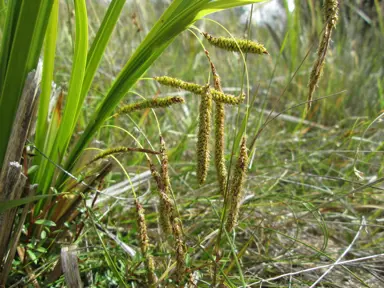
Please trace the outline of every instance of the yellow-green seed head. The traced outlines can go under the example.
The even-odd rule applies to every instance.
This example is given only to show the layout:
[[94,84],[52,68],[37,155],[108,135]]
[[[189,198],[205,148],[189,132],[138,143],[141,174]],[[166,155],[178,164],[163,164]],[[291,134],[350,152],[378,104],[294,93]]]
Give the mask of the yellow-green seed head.
[[[194,83],[186,82],[182,80],[166,76],[159,77],[155,77],[154,79],[163,85],[167,86],[181,89],[192,93],[198,95],[203,95],[205,90],[204,86],[199,85]],[[210,89],[210,93],[213,101],[222,103],[230,105],[238,105],[244,101],[245,95],[243,94],[238,97],[224,93],[215,89]]]
[[151,99],[142,101],[127,105],[118,110],[117,115],[130,113],[134,111],[146,109],[151,108],[161,108],[168,107],[172,105],[181,103],[185,103],[184,99],[180,97],[176,96],[174,97],[167,97]]
[[203,34],[210,44],[216,47],[229,51],[238,52],[242,51],[243,53],[264,54],[269,54],[265,47],[261,44],[260,43],[248,40],[230,38],[222,37],[215,37],[209,34],[204,32]]
[[149,162],[151,174],[157,185],[159,196],[159,220],[161,228],[164,234],[165,235],[169,235],[171,232],[171,219],[173,212],[173,205],[169,197],[165,191],[165,185],[162,176],[158,172],[153,164],[154,163]]
[[160,191],[159,214],[159,218],[160,226],[162,230],[164,235],[167,236],[171,234],[172,230],[171,223],[170,219],[173,212],[173,205],[169,196],[162,191]]
[[207,175],[208,171],[209,163],[210,156],[208,147],[211,129],[211,120],[212,102],[212,98],[210,92],[209,86],[207,84],[204,95],[202,95],[199,112],[199,127],[197,145],[197,176],[199,184],[203,184],[206,180]]
[[333,26],[335,26],[338,20],[338,0],[325,0],[323,9],[324,17],[324,21],[332,25]]
[[161,164],[161,175],[163,180],[164,186],[164,193],[168,195],[169,194],[170,180],[168,170],[168,158],[165,146],[165,142],[162,136],[160,136],[160,144]]
[[210,91],[212,98],[215,102],[223,103],[231,105],[238,105],[243,102],[244,102],[245,98],[245,95],[243,94],[239,95],[241,96],[236,97],[232,95],[225,94],[216,90],[212,89]]
[[155,271],[155,267],[153,257],[148,253],[149,247],[149,241],[145,219],[145,211],[141,204],[140,204],[137,199],[135,202],[137,215],[137,221],[139,229],[139,236],[140,246],[143,256],[145,259],[145,263],[147,271],[147,278],[148,284],[152,285],[156,283],[157,282],[157,278],[154,271]]
[[225,194],[227,178],[227,172],[225,162],[225,153],[224,141],[225,137],[224,133],[225,109],[224,105],[221,103],[216,103],[215,118],[215,163],[218,180],[220,189],[220,193],[223,195]]
[[231,231],[237,224],[240,207],[240,203],[242,195],[242,191],[243,185],[246,175],[248,161],[248,157],[246,143],[246,139],[247,138],[243,137],[240,147],[240,151],[239,155],[232,180],[230,192],[229,196],[230,202],[230,206],[227,218],[226,227],[227,231]]
[[[227,172],[225,164],[224,145],[225,136],[224,133],[225,109],[224,104],[219,102],[215,102],[216,106],[215,113],[215,161],[216,171],[221,195],[225,194],[227,178]],[[217,72],[216,68],[211,59],[209,55],[208,51],[205,51],[207,57],[210,64],[214,82],[214,87],[217,92],[222,92],[221,80]]]
[[176,281],[177,283],[181,283],[186,273],[185,256],[186,258],[186,247],[184,241],[183,242],[182,231],[180,225],[179,226],[180,221],[178,218],[174,218],[172,222],[173,233],[175,238],[175,245],[176,263],[176,267],[175,271],[176,277]]
[[166,76],[162,76],[160,77],[155,77],[154,79],[159,83],[165,86],[182,89],[191,92],[195,94],[201,94],[203,91],[203,87],[197,84],[184,81],[176,78]]
[[148,251],[149,243],[148,237],[146,224],[145,221],[145,213],[144,209],[140,203],[136,200],[136,205],[137,217],[137,221],[139,229],[139,233],[140,245],[142,253],[144,254]]

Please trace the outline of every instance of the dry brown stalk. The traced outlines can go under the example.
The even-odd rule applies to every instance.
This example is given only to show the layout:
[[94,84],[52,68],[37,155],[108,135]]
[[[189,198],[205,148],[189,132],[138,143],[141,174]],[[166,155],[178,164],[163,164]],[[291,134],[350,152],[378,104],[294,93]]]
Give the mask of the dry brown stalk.
[[[14,258],[19,241],[26,217],[32,204],[30,203],[24,206],[17,225],[15,229],[14,233],[12,233],[12,237],[9,242],[10,244],[9,250],[7,256],[4,260],[4,264],[1,271],[0,276],[0,287],[5,286],[7,279],[12,267],[12,263]],[[26,197],[33,197],[37,188],[37,185],[33,185],[29,187]]]
[[86,194],[90,191],[90,187],[94,187],[104,179],[111,171],[113,167],[112,162],[106,160],[101,163],[99,167],[96,169],[94,174],[89,178],[88,182],[88,186],[82,185],[77,194],[78,195],[72,195],[73,197],[69,199],[64,198],[60,199],[58,205],[62,202],[68,201],[68,203],[64,203],[61,207],[61,211],[55,211],[53,218],[56,223],[56,227],[51,231],[53,232],[57,230],[62,229],[65,222],[70,221],[68,220],[73,219],[74,215],[78,215],[77,209],[82,200],[81,194]]
[[[34,115],[36,103],[40,92],[38,88],[38,80],[36,77],[36,72],[32,71],[27,76],[13,125],[11,134],[9,139],[6,153],[4,158],[3,167],[0,167],[0,201],[8,201],[20,198],[25,187],[26,181],[26,177],[22,172],[22,168],[20,164],[21,159],[24,148],[30,129],[30,125]],[[12,209],[0,214],[0,266],[4,265],[3,261],[8,250],[8,243],[12,233],[14,219],[16,214],[16,209]]]
[[66,284],[68,288],[74,288],[83,287],[80,275],[78,260],[77,253],[77,246],[75,245],[70,245],[72,246],[63,247],[61,250],[61,263],[62,269],[65,279]]

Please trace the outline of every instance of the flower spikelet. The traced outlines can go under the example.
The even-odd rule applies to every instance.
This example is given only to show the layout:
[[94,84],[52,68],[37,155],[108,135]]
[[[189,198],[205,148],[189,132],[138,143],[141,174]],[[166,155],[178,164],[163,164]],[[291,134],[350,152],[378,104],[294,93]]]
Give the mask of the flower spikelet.
[[171,224],[170,220],[173,212],[173,205],[169,197],[165,192],[165,189],[163,180],[161,176],[156,169],[154,165],[150,162],[150,169],[152,176],[157,184],[159,196],[159,219],[160,225],[164,235],[166,236],[171,234]]
[[225,114],[224,105],[221,103],[216,103],[215,118],[215,163],[219,184],[221,194],[224,195],[225,193],[227,177],[227,172],[225,163],[224,150],[225,152],[224,145],[224,126]]
[[[215,137],[215,163],[217,176],[219,184],[220,192],[223,196],[225,194],[227,178],[227,172],[225,164],[224,150],[224,139],[225,141],[224,132],[225,110],[224,104],[219,102],[215,102]],[[210,63],[213,76],[214,83],[214,87],[217,91],[222,92],[221,80],[218,74],[215,66],[211,60],[208,51],[205,52]]]
[[137,221],[139,229],[139,238],[141,251],[145,260],[145,264],[147,271],[147,280],[149,285],[153,285],[157,282],[157,278],[154,271],[155,270],[153,256],[148,253],[149,247],[149,240],[147,232],[147,227],[145,221],[145,213],[144,209],[140,203],[136,200]]
[[[188,91],[194,94],[203,96],[205,92],[205,87],[194,83],[186,82],[182,80],[176,78],[165,76],[153,78],[159,83],[163,85]],[[214,89],[210,89],[210,93],[213,101],[231,105],[238,105],[244,101],[245,95],[243,94],[237,97],[229,94],[225,94],[221,91],[216,90]]]
[[204,87],[200,85],[193,83],[188,82],[175,78],[166,76],[163,76],[159,77],[155,77],[154,79],[159,83],[166,86],[182,89],[193,93],[196,94],[202,94],[203,92]]
[[329,45],[331,38],[332,30],[335,26],[337,22],[338,18],[338,0],[325,0],[324,7],[323,6],[324,17],[326,22],[326,26],[322,35],[317,52],[317,58],[312,68],[310,75],[309,84],[308,83],[309,91],[308,95],[307,113],[311,107],[313,96],[315,90],[321,77]]
[[[157,171],[154,165],[149,161],[150,165],[150,170],[154,179],[157,184],[159,192],[160,198],[160,224],[165,235],[169,235],[172,234],[175,242],[176,268],[175,272],[176,276],[176,280],[179,284],[184,277],[185,269],[185,262],[186,248],[185,244],[183,240],[182,225],[181,221],[176,215],[176,211],[173,203],[168,195],[164,191],[164,182],[162,177]],[[164,146],[163,141],[161,141],[162,150]],[[162,169],[162,175],[166,172]]]
[[209,165],[209,161],[210,157],[208,148],[211,129],[211,120],[212,102],[212,98],[210,92],[209,85],[206,85],[205,92],[202,96],[199,111],[199,127],[197,145],[197,176],[199,184],[203,184],[206,179]]
[[338,0],[326,0],[324,4],[323,10],[324,16],[324,21],[333,26],[334,26],[337,24],[338,18]]
[[243,102],[244,102],[245,98],[245,96],[246,95],[242,94],[237,97],[233,96],[234,95],[225,94],[221,92],[214,89],[211,89],[210,92],[212,98],[215,102],[224,103],[230,105],[238,105]]
[[160,138],[160,144],[161,164],[161,176],[163,181],[164,187],[164,193],[168,195],[169,195],[170,180],[168,170],[168,157],[166,151],[164,138],[161,135]]
[[243,137],[241,142],[239,155],[235,169],[233,177],[229,196],[230,198],[230,206],[227,218],[226,227],[228,232],[232,230],[237,224],[238,216],[240,207],[240,203],[242,195],[242,189],[244,181],[245,180],[248,161],[248,157],[246,143],[246,139],[247,138]]
[[265,47],[261,44],[260,43],[248,40],[230,38],[222,37],[215,37],[205,32],[202,32],[203,36],[207,39],[210,44],[216,47],[229,51],[238,52],[242,51],[243,53],[264,54],[269,54]]
[[122,114],[126,114],[134,111],[141,110],[149,108],[157,108],[168,107],[172,105],[181,103],[185,103],[184,99],[180,97],[176,96],[174,97],[165,97],[146,100],[126,105],[117,111],[116,116]]
[[175,272],[176,276],[176,281],[177,283],[181,283],[184,277],[186,270],[185,260],[186,254],[186,247],[183,240],[182,230],[180,225],[180,221],[178,218],[174,218],[172,222],[172,226],[173,232],[175,239],[175,244],[176,264],[176,268]]

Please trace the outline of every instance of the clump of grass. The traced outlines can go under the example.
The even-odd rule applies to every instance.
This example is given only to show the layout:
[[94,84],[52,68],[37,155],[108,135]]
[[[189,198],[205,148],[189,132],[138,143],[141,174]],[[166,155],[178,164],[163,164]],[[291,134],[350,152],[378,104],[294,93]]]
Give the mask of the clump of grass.
[[269,55],[269,54],[266,48],[261,44],[260,43],[248,40],[239,39],[222,37],[215,37],[205,32],[202,32],[203,36],[207,39],[210,44],[214,46],[228,51],[237,52],[249,53],[258,54],[265,54]]
[[[150,243],[147,235],[146,253],[142,251],[142,267],[138,268],[137,258],[128,259],[115,239],[108,240],[108,249],[113,250],[111,259],[120,271],[127,271],[128,284],[137,287],[143,287],[156,281],[155,273],[147,275],[148,271],[156,271],[159,277],[158,282],[151,286],[174,287],[185,287],[183,281],[187,280],[189,276],[196,276],[195,279],[189,278],[190,285],[194,287],[214,287],[238,287],[272,285],[286,288],[293,280],[299,285],[309,287],[312,278],[316,277],[315,273],[301,278],[297,271],[313,266],[313,263],[326,259],[332,263],[336,262],[334,251],[341,251],[349,240],[359,224],[358,217],[370,215],[369,224],[363,227],[369,231],[369,235],[361,234],[359,238],[359,246],[354,247],[352,258],[367,256],[378,250],[383,236],[382,227],[377,223],[371,225],[380,215],[380,209],[376,209],[380,203],[380,190],[374,187],[381,182],[371,183],[368,175],[376,176],[377,171],[381,162],[380,152],[382,145],[378,148],[376,138],[380,139],[380,133],[375,133],[375,128],[369,131],[373,133],[370,137],[373,141],[363,143],[367,149],[378,153],[371,153],[360,162],[363,167],[359,168],[364,172],[369,183],[360,189],[362,182],[348,182],[351,177],[348,167],[354,167],[348,153],[352,153],[356,146],[349,135],[362,134],[361,127],[365,122],[356,121],[356,126],[350,131],[348,124],[351,119],[346,119],[329,134],[325,130],[317,133],[315,128],[311,127],[310,131],[301,129],[301,123],[295,131],[301,130],[299,134],[291,133],[293,126],[281,121],[275,131],[272,124],[269,131],[265,130],[265,143],[258,148],[258,159],[252,169],[259,172],[249,176],[247,183],[250,191],[258,188],[257,196],[248,198],[241,206],[241,214],[245,216],[240,218],[237,211],[235,222],[241,222],[242,231],[233,238],[228,236],[226,241],[217,237],[218,253],[210,248],[215,239],[215,234],[218,222],[217,214],[214,210],[221,197],[212,194],[210,187],[215,186],[221,189],[227,179],[220,180],[220,160],[225,170],[224,151],[224,142],[220,141],[224,135],[224,124],[228,126],[228,131],[236,130],[235,121],[224,123],[225,112],[229,114],[228,119],[232,118],[224,103],[215,101],[215,96],[211,96],[215,106],[214,112],[215,144],[211,152],[215,157],[215,164],[219,182],[207,187],[202,187],[197,190],[190,187],[190,173],[195,167],[195,146],[187,141],[195,129],[194,114],[196,107],[190,109],[191,113],[183,113],[189,109],[168,113],[161,113],[159,120],[159,126],[164,127],[177,145],[171,156],[174,171],[172,175],[172,182],[175,195],[182,195],[176,204],[173,198],[168,169],[168,157],[163,137],[160,141],[160,154],[161,166],[154,173],[159,189],[160,205],[163,205],[159,216],[167,221],[167,233],[163,228],[164,224],[160,224],[163,234],[168,235],[168,241],[173,245],[162,245],[161,237],[152,240],[152,234]],[[56,223],[55,230],[62,226],[54,217],[47,217],[62,209],[60,203],[56,204],[57,200],[64,200],[65,196],[59,196],[61,199],[50,196],[49,201],[42,206],[43,212],[34,217],[31,212],[31,220],[27,222],[21,236],[22,242],[16,246],[26,256],[17,256],[13,262],[11,279],[6,286],[14,287],[19,278],[26,279],[20,286],[34,285],[53,286],[63,286],[63,277],[54,283],[43,282],[47,275],[40,267],[49,272],[55,269],[50,265],[58,258],[51,252],[38,254],[46,245],[57,239],[51,228],[40,225],[41,229],[34,233],[30,233],[33,222],[37,220],[41,223],[45,218]],[[79,247],[84,253],[79,254],[82,272],[92,269],[93,278],[81,277],[87,282],[84,286],[92,285],[101,287],[110,286],[118,277],[112,275],[104,263],[100,265],[92,259],[94,254],[98,258],[99,239],[95,241],[93,229],[83,229],[84,232],[78,231],[77,235]],[[142,229],[126,229],[122,227],[112,227],[112,223],[126,223],[137,222],[147,224],[148,228],[158,226],[157,220],[148,213],[144,216],[144,208],[141,213],[141,217],[136,216],[140,209],[129,209],[130,215],[121,211],[131,202],[130,197],[123,201],[123,195],[120,195],[121,202],[116,200],[116,204],[105,206],[100,204],[93,209],[97,214],[98,219],[107,208],[109,213],[108,220],[108,227],[115,232],[123,229],[124,233],[118,233],[117,237],[124,237],[123,241],[129,244],[131,237],[139,239]],[[341,73],[330,73],[329,81],[327,90],[336,91],[347,82],[364,90],[368,84],[372,84],[361,71],[372,71],[368,79],[380,80],[382,75],[375,67],[380,65],[371,64],[373,59],[381,59],[381,54],[374,56],[374,51],[363,45],[358,47],[367,52],[358,54],[356,68],[350,68],[355,73],[342,73],[346,74],[360,74],[364,76],[356,76],[355,81],[346,81]],[[350,283],[356,286],[369,286],[356,281],[364,278],[371,285],[380,286],[378,278],[367,273],[351,264],[348,268],[344,267],[327,275],[327,281],[340,286]],[[131,132],[134,128],[128,120],[141,120],[136,128],[145,130],[144,138],[148,138],[148,142],[157,140],[156,128],[151,124],[148,111],[135,113],[133,117],[109,120],[109,124],[115,121],[125,129]],[[97,191],[103,189],[99,181],[93,181],[90,175],[83,173],[84,181],[71,181],[62,188],[59,184],[57,188],[58,193],[63,191],[78,192],[89,192],[89,188],[98,186]],[[297,55],[301,55],[302,49],[306,49],[306,35],[299,30],[295,31],[289,28],[286,45],[291,45],[292,51],[297,51]],[[160,65],[161,73],[168,73],[167,67],[174,67],[167,64],[188,55],[179,46],[173,45],[161,59]],[[217,62],[220,74],[232,83],[240,83],[231,77],[239,75],[234,74],[233,63],[237,61],[237,57],[226,57]],[[291,75],[291,71],[286,71],[286,66],[295,67],[298,59],[285,55],[289,49],[284,49],[280,46],[282,55],[288,58],[286,65],[276,64],[276,75]],[[129,146],[118,133],[102,133],[98,134],[98,140],[104,143],[116,143]],[[191,74],[195,74],[195,78],[199,80],[202,71],[198,71],[203,65],[197,65],[195,69],[176,67],[182,78],[193,79]],[[349,54],[353,55],[355,51],[341,41],[337,41],[338,51],[343,51],[347,58],[336,57],[339,62],[352,62]],[[249,122],[245,128],[248,134],[252,134],[260,117],[259,113],[248,112]],[[226,188],[228,195],[224,202],[225,209],[221,210],[223,214],[232,208],[230,204],[234,194],[229,193],[234,189],[235,180],[232,176],[232,185],[227,184]],[[298,91],[302,91],[302,72],[295,76],[297,80],[291,92],[284,98],[290,102],[296,100],[291,97],[298,95],[294,89],[297,85]],[[211,94],[222,92],[219,75],[216,70],[211,67],[213,76]],[[123,165],[129,167],[131,172],[139,170],[139,160],[128,157]],[[280,88],[281,78],[272,76],[271,81],[271,94],[275,94]],[[75,224],[70,232],[74,232],[78,223],[87,225],[86,216],[80,219],[81,213],[77,219],[64,222]],[[256,77],[265,78],[271,76],[267,64],[262,69],[258,69]],[[120,174],[113,171],[111,177],[105,177],[105,184],[121,180]],[[48,240],[42,241],[35,237],[40,235],[40,231],[50,231]],[[146,93],[154,87],[143,85],[138,85],[137,89],[144,89],[138,92]],[[209,261],[213,261],[219,280],[212,276],[212,269]],[[94,82],[98,88],[109,89],[102,84],[103,78]],[[346,109],[339,109],[342,116],[352,115]],[[380,269],[379,264],[363,263],[374,269]],[[72,134],[76,135],[86,127],[80,122],[80,127]],[[257,58],[250,57],[247,62],[251,66],[256,66],[253,61]],[[170,284],[169,278],[175,278],[179,284],[175,285]],[[357,187],[358,191],[353,192],[354,197],[345,197],[352,194],[349,190]],[[302,7],[296,7],[296,11],[289,16],[297,15]],[[347,71],[346,66],[336,64],[337,68]],[[323,109],[323,115],[329,118],[329,110]],[[82,118],[87,120],[88,109],[84,109],[85,114]],[[205,199],[210,203],[215,201],[215,205],[206,206]],[[141,186],[138,190],[139,193],[144,192],[146,187]],[[131,78],[126,78],[119,83],[128,83]],[[348,89],[353,91],[353,95],[358,95],[357,89]],[[223,229],[227,221],[227,217],[223,217]],[[187,129],[183,129],[185,123],[189,124],[193,122]],[[195,273],[187,275],[189,270],[185,267],[190,268]],[[120,40],[132,46],[132,41]],[[250,108],[256,109],[257,100]],[[238,196],[238,200],[231,203],[239,203],[242,197]],[[356,37],[353,41],[362,42],[360,38]],[[176,266],[171,275],[169,268]],[[260,88],[264,90],[264,83],[261,81]],[[95,104],[91,101],[86,101],[86,105]],[[259,268],[255,267],[254,262],[260,263]],[[57,108],[57,114],[61,116],[61,110]],[[378,109],[376,105],[371,105],[373,110]],[[139,198],[152,197],[145,194]],[[291,249],[281,249],[293,247],[294,244],[294,254]],[[319,1],[307,1],[312,2],[317,6]],[[127,51],[127,49],[118,49],[118,52]],[[183,134],[182,141],[177,133]],[[188,51],[193,45],[186,45]],[[359,108],[365,106],[359,101]],[[130,17],[122,17],[122,22]],[[328,136],[327,142],[323,141],[325,136]],[[182,159],[173,155],[183,155]],[[87,187],[82,187],[83,183],[88,183]],[[346,200],[348,205],[338,200]],[[364,252],[357,247],[365,247]],[[299,37],[304,43],[296,41]],[[268,270],[264,268],[267,260]],[[49,203],[55,210],[48,208]],[[194,1],[182,1],[187,4]],[[182,43],[186,43],[188,39],[183,39]],[[226,135],[226,137],[232,138],[232,134]],[[155,255],[154,262],[150,254]],[[171,253],[173,257],[171,262],[169,258]],[[298,233],[291,233],[297,228]],[[230,22],[235,19],[224,19]],[[232,31],[237,34],[243,31]],[[328,193],[331,189],[333,197]],[[219,53],[218,58],[225,54]],[[350,101],[354,99],[351,93]],[[297,274],[290,275],[289,272],[293,272]],[[330,145],[335,148],[327,149]],[[116,98],[114,103],[120,102]],[[339,105],[332,105],[337,109]],[[134,205],[141,205],[132,201]],[[267,257],[260,257],[260,255],[267,255]],[[136,61],[136,64],[145,62]],[[227,2],[219,0],[214,2]],[[47,221],[49,225],[55,224]],[[373,103],[372,98],[368,103]],[[62,154],[66,159],[67,154]],[[54,246],[50,251],[55,251]],[[247,271],[243,276],[242,271]],[[64,98],[63,103],[68,102]],[[82,106],[80,101],[78,108]],[[366,84],[362,85],[363,79]],[[48,178],[43,175],[42,179]],[[186,242],[189,246],[187,251]],[[315,19],[317,23],[322,22]],[[50,188],[49,184],[44,186]],[[238,271],[234,269],[237,265]],[[210,282],[213,277],[215,281]],[[107,99],[109,104],[111,99]],[[40,181],[39,186],[43,186]],[[150,228],[147,233],[151,233]],[[96,247],[95,251],[91,247]],[[266,104],[265,108],[271,103]],[[65,57],[56,57],[62,59]],[[65,65],[56,65],[60,67]],[[144,108],[153,108],[148,106]],[[105,12],[102,8],[101,12]],[[200,93],[197,97],[201,97]],[[184,231],[182,223],[185,227]]]
[[209,149],[209,141],[211,129],[211,123],[212,101],[212,97],[210,93],[209,85],[206,85],[205,91],[202,97],[199,110],[199,127],[197,145],[197,177],[200,184],[205,183],[208,171],[209,165],[210,156]]
[[248,157],[246,143],[246,138],[243,136],[240,147],[240,151],[232,180],[231,187],[229,195],[229,203],[230,207],[228,213],[226,225],[226,228],[228,232],[232,230],[237,224],[238,217],[240,206],[240,202],[242,195],[243,184],[245,180],[247,168],[248,161]]
[[307,108],[307,112],[311,107],[312,102],[314,92],[322,75],[323,68],[332,34],[332,30],[336,25],[338,18],[338,0],[325,0],[323,8],[324,20],[326,21],[326,25],[320,41],[317,53],[317,58],[312,68],[311,72],[308,86],[309,88]]

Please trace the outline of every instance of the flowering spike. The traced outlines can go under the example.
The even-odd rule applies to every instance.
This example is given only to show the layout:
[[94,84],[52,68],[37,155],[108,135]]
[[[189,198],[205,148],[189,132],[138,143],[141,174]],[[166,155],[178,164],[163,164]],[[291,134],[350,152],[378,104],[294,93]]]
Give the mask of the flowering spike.
[[227,217],[226,228],[228,232],[232,230],[237,224],[238,216],[240,207],[240,203],[242,194],[242,189],[246,174],[248,159],[246,143],[246,139],[247,138],[243,137],[240,147],[240,151],[233,177],[229,196],[230,198],[230,207],[229,212]]
[[145,260],[145,265],[147,270],[148,284],[153,285],[157,282],[157,278],[154,271],[155,270],[154,265],[154,261],[152,255],[149,254],[149,241],[145,219],[145,211],[141,204],[136,200],[137,224],[138,222],[139,230],[139,235],[140,245],[141,251]]
[[214,46],[228,51],[248,53],[259,54],[265,54],[269,55],[269,54],[265,47],[261,44],[260,43],[248,40],[230,38],[222,37],[215,37],[205,32],[202,32],[203,36],[207,39],[210,44]]
[[309,84],[308,83],[309,91],[307,101],[307,114],[311,106],[314,92],[322,75],[322,73],[329,45],[331,38],[332,30],[335,26],[337,22],[338,18],[338,0],[325,0],[323,8],[324,17],[326,22],[326,26],[323,34],[321,38],[317,53],[317,58],[312,68],[310,75]]
[[[224,143],[225,139],[224,134],[225,109],[223,103],[216,102],[215,117],[215,163],[217,176],[219,184],[220,192],[223,196],[225,194],[227,178],[227,172],[225,164],[224,150]],[[222,92],[221,80],[218,74],[215,66],[211,60],[208,51],[205,52],[210,64],[213,76],[214,83],[214,87],[217,91]]]
[[167,97],[151,99],[142,101],[127,105],[118,110],[117,115],[124,114],[126,114],[134,111],[141,110],[149,108],[157,108],[168,107],[174,104],[183,103],[185,103],[184,99],[176,96],[177,97]]
[[206,180],[209,164],[209,159],[210,157],[208,148],[209,144],[209,140],[211,128],[211,120],[212,102],[212,98],[210,92],[209,85],[206,85],[205,92],[201,100],[199,112],[199,127],[197,145],[197,176],[199,184],[203,184]]
[[[165,76],[153,78],[159,83],[163,85],[188,91],[195,94],[203,96],[205,87],[194,83],[186,82],[182,80],[176,78]],[[225,94],[222,92],[214,89],[210,89],[210,93],[212,98],[215,102],[218,102],[230,105],[237,105],[243,102],[246,96],[243,94],[238,97],[232,96],[234,95]]]

